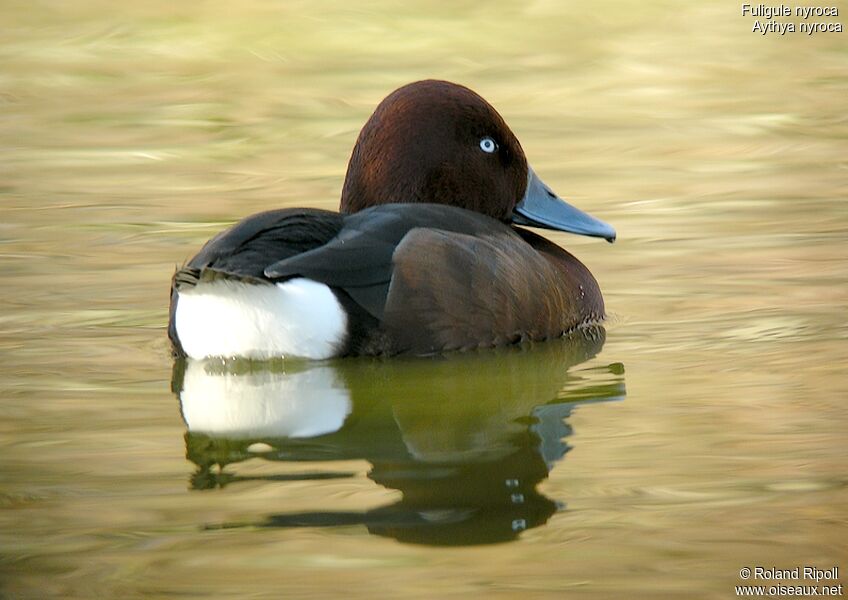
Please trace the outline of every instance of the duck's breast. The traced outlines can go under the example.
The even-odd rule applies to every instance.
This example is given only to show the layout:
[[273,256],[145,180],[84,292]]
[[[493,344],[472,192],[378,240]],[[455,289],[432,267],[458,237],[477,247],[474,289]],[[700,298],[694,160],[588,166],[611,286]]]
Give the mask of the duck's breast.
[[388,295],[383,326],[397,345],[398,351],[423,354],[447,350],[494,346],[526,340],[541,340],[559,336],[586,322],[603,318],[603,305],[597,285],[588,270],[568,253],[541,237],[527,232],[533,241],[542,240],[542,252],[507,227],[494,227],[488,235],[473,235],[422,228],[410,231],[394,254],[394,271]]

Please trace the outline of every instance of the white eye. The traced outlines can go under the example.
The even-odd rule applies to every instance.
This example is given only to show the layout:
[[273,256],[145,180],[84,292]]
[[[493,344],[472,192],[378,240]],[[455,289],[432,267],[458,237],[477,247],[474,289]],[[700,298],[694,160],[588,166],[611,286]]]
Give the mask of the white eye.
[[498,148],[497,143],[491,137],[488,136],[481,138],[479,145],[482,150],[487,153],[491,153],[495,152]]

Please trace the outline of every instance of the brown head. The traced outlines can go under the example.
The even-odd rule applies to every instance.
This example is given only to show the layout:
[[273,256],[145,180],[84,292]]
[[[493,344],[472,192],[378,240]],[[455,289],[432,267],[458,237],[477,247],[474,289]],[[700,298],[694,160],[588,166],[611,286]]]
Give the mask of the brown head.
[[444,81],[426,80],[403,86],[384,99],[362,129],[350,160],[341,200],[341,211],[350,213],[379,204],[398,202],[421,202],[456,205],[485,214],[502,221],[509,221],[515,205],[523,196],[527,183],[527,162],[520,143],[495,109],[480,96],[468,88]]

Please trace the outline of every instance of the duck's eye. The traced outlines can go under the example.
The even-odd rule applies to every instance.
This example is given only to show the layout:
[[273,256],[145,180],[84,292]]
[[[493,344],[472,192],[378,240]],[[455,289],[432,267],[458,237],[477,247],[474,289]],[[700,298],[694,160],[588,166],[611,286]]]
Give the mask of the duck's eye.
[[498,146],[494,139],[488,136],[486,136],[480,139],[479,145],[482,150],[487,153],[491,153],[495,152],[498,148]]

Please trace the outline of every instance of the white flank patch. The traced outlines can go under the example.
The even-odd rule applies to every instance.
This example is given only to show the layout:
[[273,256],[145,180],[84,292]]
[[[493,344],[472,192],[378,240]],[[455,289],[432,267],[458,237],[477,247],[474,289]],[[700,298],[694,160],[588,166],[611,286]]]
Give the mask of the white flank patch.
[[180,398],[183,417],[189,431],[233,439],[246,439],[268,437],[306,438],[334,432],[341,428],[352,407],[348,391],[338,378],[334,368],[327,366],[319,366],[292,374],[267,371],[257,371],[243,374],[207,372],[204,362],[190,360],[187,364]]
[[346,332],[347,317],[335,296],[328,286],[305,278],[298,278],[273,285],[257,285],[225,280],[200,283],[196,287],[179,292],[175,314],[176,331],[183,349],[189,357],[197,359],[209,357],[241,357],[259,359],[294,356],[315,359],[329,358],[337,354]]

